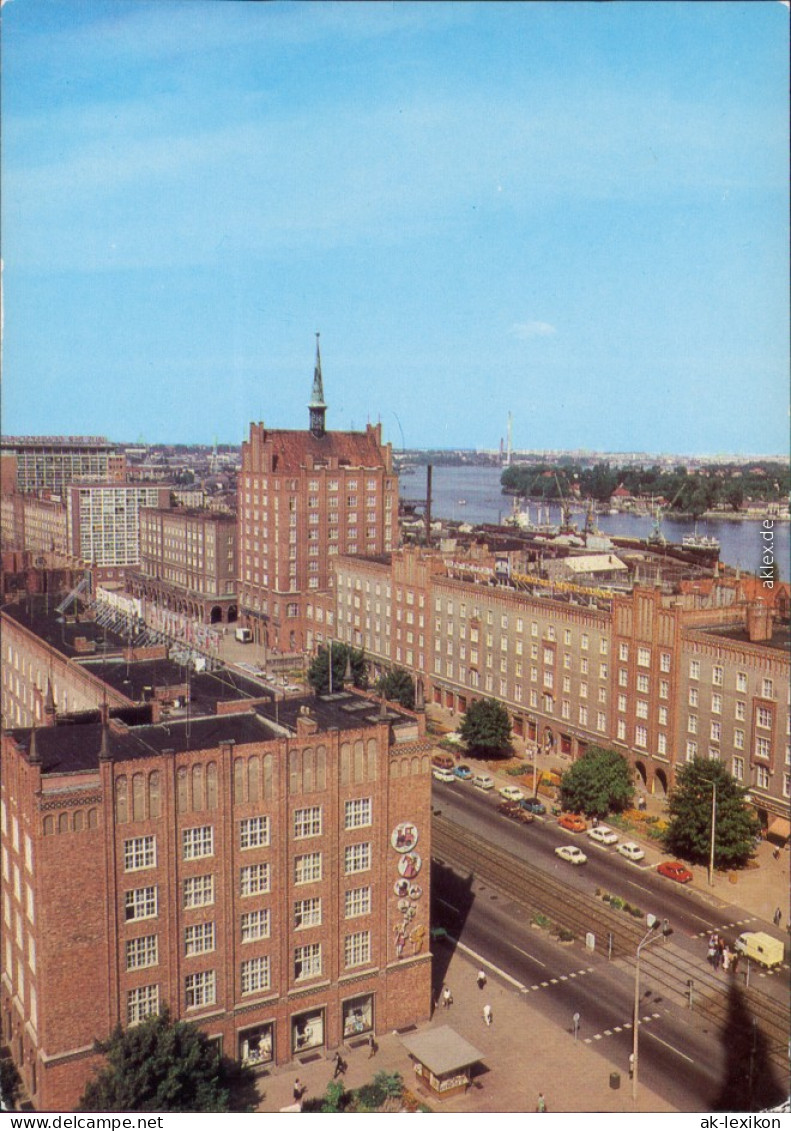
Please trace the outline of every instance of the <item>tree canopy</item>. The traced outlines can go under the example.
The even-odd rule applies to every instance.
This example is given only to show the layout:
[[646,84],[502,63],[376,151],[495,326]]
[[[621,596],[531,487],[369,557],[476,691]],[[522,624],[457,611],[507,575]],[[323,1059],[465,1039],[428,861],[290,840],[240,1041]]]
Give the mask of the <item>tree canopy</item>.
[[669,823],[664,840],[669,851],[691,862],[706,863],[710,859],[711,842],[712,794],[716,785],[716,805],[714,851],[714,863],[716,868],[730,868],[743,866],[752,854],[756,837],[760,830],[760,823],[747,806],[747,792],[731,775],[726,766],[717,760],[697,758],[680,769],[668,802]]
[[[332,691],[340,691],[346,682],[347,660],[350,666],[353,686],[366,689],[368,683],[364,651],[352,648],[341,642],[333,642],[331,647],[332,661]],[[330,647],[321,647],[309,666],[307,678],[315,693],[319,695],[327,694],[330,690],[329,669]]]
[[223,1058],[203,1032],[193,1025],[182,1021],[173,1022],[165,1009],[160,1015],[150,1017],[129,1029],[116,1028],[107,1041],[96,1043],[96,1050],[105,1055],[107,1063],[87,1085],[80,1103],[80,1110],[91,1112],[225,1112],[233,1110],[230,1104],[230,1086],[239,1075],[239,1070]]
[[589,816],[604,816],[610,812],[623,810],[630,804],[633,795],[632,770],[626,758],[615,750],[593,746],[562,775],[560,789],[561,802],[564,808],[574,812],[581,812]]
[[510,753],[511,746],[510,742],[511,726],[509,715],[503,704],[492,698],[475,700],[470,704],[459,728],[459,734],[467,743],[471,751],[487,757]]
[[403,669],[396,667],[384,674],[377,683],[377,690],[388,700],[398,703],[409,710],[413,710],[415,705],[415,683],[411,675]]

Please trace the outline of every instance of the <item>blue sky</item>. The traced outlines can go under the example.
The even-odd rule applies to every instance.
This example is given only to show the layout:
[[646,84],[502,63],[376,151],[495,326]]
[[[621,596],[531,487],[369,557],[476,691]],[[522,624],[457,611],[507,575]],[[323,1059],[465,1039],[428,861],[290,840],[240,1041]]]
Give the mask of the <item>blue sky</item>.
[[288,429],[306,427],[316,329],[320,330],[329,427],[360,427],[379,418],[394,447],[497,447],[512,411],[515,447],[701,452],[783,453],[788,444],[788,9],[779,3],[247,3],[212,0],[10,0],[2,8],[2,243],[4,264],[3,431],[7,434],[104,434],[115,440],[240,443],[253,420]]

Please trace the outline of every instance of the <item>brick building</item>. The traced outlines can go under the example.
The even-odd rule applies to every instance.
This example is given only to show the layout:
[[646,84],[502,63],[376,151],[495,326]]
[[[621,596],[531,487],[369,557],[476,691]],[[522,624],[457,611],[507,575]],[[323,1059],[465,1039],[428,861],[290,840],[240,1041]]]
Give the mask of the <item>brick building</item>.
[[395,547],[398,537],[398,480],[393,470],[391,446],[382,444],[380,425],[366,427],[365,432],[329,432],[325,426],[326,411],[318,341],[308,431],[269,430],[262,424],[251,424],[249,440],[242,444],[242,463],[238,493],[239,596],[241,620],[254,631],[255,639],[284,652],[311,650],[313,626],[307,615],[307,606],[334,585],[333,560],[338,554],[380,554]]
[[109,718],[6,732],[2,739],[3,774],[1,788],[3,944],[0,1007],[3,1034],[36,1109],[72,1109],[97,1061],[92,1042],[168,1006],[175,1017],[193,1020],[230,1056],[257,1067],[291,1062],[366,1034],[406,1027],[429,1016],[431,976],[429,943],[430,771],[422,717],[383,709],[375,701],[345,692],[320,699],[294,701],[168,724],[134,726]]
[[174,610],[205,624],[234,622],[237,618],[237,528],[235,516],[200,510],[178,508],[143,508],[140,512],[140,564],[138,569],[126,572],[126,588],[147,603]]
[[637,586],[628,595],[564,583],[544,589],[531,588],[516,572],[505,585],[493,559],[446,560],[439,554],[407,548],[384,558],[337,558],[335,638],[364,649],[374,671],[399,665],[424,681],[426,700],[461,716],[474,698],[494,697],[508,707],[515,735],[575,759],[591,744],[604,744],[625,754],[641,782],[651,793],[665,794],[674,785],[676,767],[697,755],[720,758],[749,790],[764,826],[787,838],[791,775],[787,585],[772,592],[755,590],[754,580],[719,579],[679,593]]

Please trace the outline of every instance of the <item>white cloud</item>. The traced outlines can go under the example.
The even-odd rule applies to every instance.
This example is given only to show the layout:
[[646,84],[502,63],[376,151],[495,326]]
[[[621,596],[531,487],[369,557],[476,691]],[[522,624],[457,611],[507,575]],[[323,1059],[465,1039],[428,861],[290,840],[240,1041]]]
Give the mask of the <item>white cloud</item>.
[[556,327],[546,322],[534,320],[524,322],[516,323],[511,326],[509,333],[514,337],[520,340],[527,340],[538,337],[550,337],[556,334]]

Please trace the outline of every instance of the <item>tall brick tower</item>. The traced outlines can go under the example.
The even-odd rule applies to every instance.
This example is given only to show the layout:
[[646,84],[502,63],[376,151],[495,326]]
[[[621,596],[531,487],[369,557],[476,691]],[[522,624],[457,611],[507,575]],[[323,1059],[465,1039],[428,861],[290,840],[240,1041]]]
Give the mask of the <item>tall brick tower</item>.
[[398,480],[393,470],[391,445],[382,443],[381,425],[367,425],[365,432],[328,432],[318,333],[308,430],[269,430],[263,423],[251,424],[249,438],[242,446],[242,462],[238,498],[238,531],[240,622],[252,629],[256,640],[282,652],[311,651],[319,634],[324,639],[332,635],[331,627],[318,634],[314,630],[316,605],[326,604],[332,584],[332,559],[338,554],[381,555],[397,546],[398,518]]

